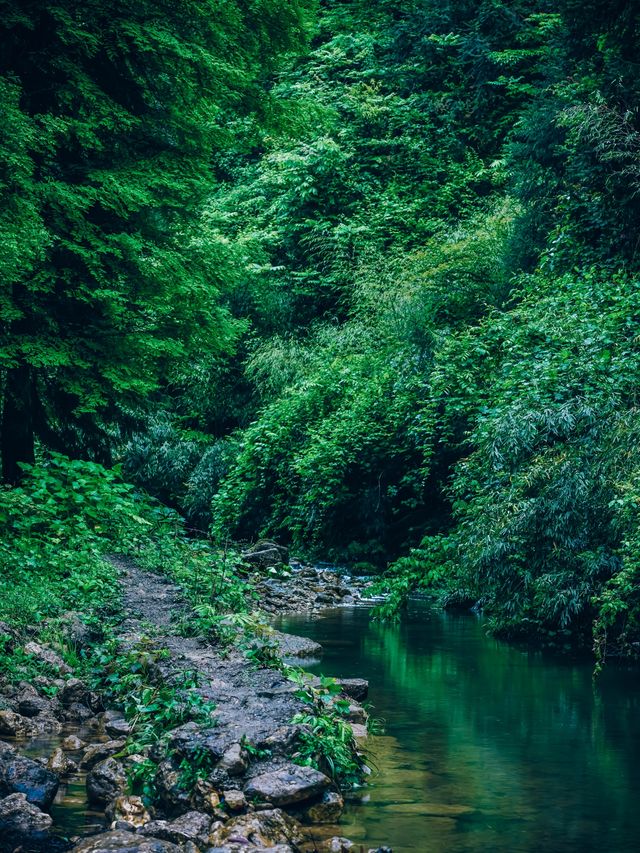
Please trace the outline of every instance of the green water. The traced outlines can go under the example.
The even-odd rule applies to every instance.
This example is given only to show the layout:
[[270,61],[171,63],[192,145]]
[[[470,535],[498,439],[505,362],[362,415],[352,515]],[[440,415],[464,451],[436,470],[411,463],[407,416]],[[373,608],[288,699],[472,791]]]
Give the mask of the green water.
[[349,805],[340,831],[365,847],[389,843],[395,852],[420,851],[427,853],[549,851],[555,853],[640,850],[640,694],[637,670],[611,666],[594,688],[590,663],[559,661],[487,638],[481,620],[471,615],[450,615],[417,603],[401,626],[385,626],[372,622],[365,608],[333,610],[318,618],[298,616],[283,620],[284,629],[318,640],[325,648],[323,662],[311,669],[335,676],[368,678],[374,715],[385,719],[385,735],[368,739],[368,745],[378,770],[360,798]]

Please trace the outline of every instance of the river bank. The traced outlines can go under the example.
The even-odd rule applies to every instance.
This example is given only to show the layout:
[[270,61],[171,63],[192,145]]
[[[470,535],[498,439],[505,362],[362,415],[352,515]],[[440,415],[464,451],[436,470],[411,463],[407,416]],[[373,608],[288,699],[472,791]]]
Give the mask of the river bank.
[[[49,674],[36,677],[32,683],[5,684],[1,689],[0,730],[0,849],[41,851],[73,849],[76,853],[125,850],[160,853],[270,849],[279,853],[318,849],[318,838],[326,851],[350,850],[349,841],[308,827],[337,824],[344,802],[339,779],[302,761],[313,735],[303,715],[328,713],[340,702],[341,725],[353,726],[357,735],[364,735],[367,715],[358,701],[366,697],[367,683],[349,678],[328,688],[315,679],[293,678],[288,665],[316,659],[323,651],[318,643],[272,630],[257,631],[242,648],[232,644],[223,648],[204,636],[189,636],[189,605],[176,585],[160,574],[142,570],[131,559],[113,558],[122,586],[122,619],[117,630],[117,645],[102,663],[106,691],[95,690],[51,649],[31,642],[15,652],[35,657]],[[358,584],[349,586],[333,572],[298,566],[296,571],[279,571],[257,584],[261,605],[270,612],[313,611],[345,601],[353,603],[360,595]],[[365,762],[350,732],[347,748],[356,768]],[[90,649],[90,636],[80,637],[78,645]],[[286,667],[275,666],[269,656],[285,660]],[[121,701],[114,703],[111,688],[117,687]],[[11,626],[3,626],[3,633],[12,638]]]

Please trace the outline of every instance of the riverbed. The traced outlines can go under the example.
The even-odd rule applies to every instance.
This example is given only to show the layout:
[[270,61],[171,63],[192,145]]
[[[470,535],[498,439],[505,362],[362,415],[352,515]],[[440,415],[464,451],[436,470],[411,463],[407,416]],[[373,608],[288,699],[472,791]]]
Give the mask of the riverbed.
[[368,678],[373,715],[384,720],[385,734],[369,738],[368,749],[375,768],[369,784],[351,799],[340,832],[366,848],[390,843],[395,853],[458,853],[462,851],[584,853],[591,851],[638,851],[640,835],[640,692],[637,670],[611,664],[595,685],[590,661],[560,660],[489,638],[482,618],[471,614],[451,614],[416,601],[400,625],[382,625],[372,620],[368,607],[352,607],[326,611],[322,616],[296,615],[280,620],[282,629],[319,641],[325,649],[322,662],[309,668],[330,676]]

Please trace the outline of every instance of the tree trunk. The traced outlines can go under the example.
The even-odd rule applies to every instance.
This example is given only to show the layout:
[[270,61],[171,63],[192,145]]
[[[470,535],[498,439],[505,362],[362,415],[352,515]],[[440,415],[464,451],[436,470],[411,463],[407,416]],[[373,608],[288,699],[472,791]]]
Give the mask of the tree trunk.
[[31,370],[28,366],[23,365],[7,371],[4,393],[1,438],[2,475],[4,482],[15,486],[23,475],[18,463],[34,463],[34,439],[33,416],[34,391]]

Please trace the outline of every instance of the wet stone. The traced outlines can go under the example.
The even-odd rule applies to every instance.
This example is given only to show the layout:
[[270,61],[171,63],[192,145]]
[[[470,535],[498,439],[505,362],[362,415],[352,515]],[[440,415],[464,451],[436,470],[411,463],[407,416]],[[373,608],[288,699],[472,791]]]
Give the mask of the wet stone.
[[122,750],[127,742],[123,739],[118,740],[113,740],[102,743],[98,743],[88,747],[83,756],[80,764],[82,768],[89,769],[105,759],[114,755]]
[[250,813],[233,819],[224,825],[214,825],[208,842],[214,847],[223,847],[227,845],[245,845],[243,849],[250,849],[249,844],[259,847],[272,848],[276,845],[297,844],[302,838],[301,827],[296,821],[278,808],[266,811]]
[[330,787],[330,781],[328,777],[311,767],[302,767],[291,763],[276,770],[259,775],[250,780],[244,790],[245,795],[249,800],[254,799],[270,802],[277,806],[301,802],[312,798]]
[[226,771],[229,776],[239,776],[244,774],[247,769],[247,763],[244,757],[244,753],[239,743],[234,744],[225,751],[219,764],[220,769]]
[[23,737],[31,732],[31,725],[29,721],[20,715],[10,710],[0,710],[0,735],[19,738]]
[[93,836],[82,840],[73,848],[72,853],[126,853],[164,853],[182,853],[181,848],[171,842],[155,838],[145,838],[125,830],[115,830],[97,836]]
[[30,695],[21,699],[18,704],[18,711],[22,716],[30,718],[35,717],[52,709],[52,702],[37,695]]
[[342,693],[358,702],[362,702],[367,698],[369,689],[369,683],[366,679],[355,678],[349,679],[345,678],[336,680],[340,686]]
[[24,794],[28,802],[42,808],[47,808],[53,802],[59,786],[59,781],[57,776],[37,762],[19,754],[14,748],[0,741],[0,796],[7,796],[14,793]]
[[247,801],[243,792],[236,790],[224,790],[223,795],[224,801],[228,809],[233,812],[238,812],[244,810],[247,806]]
[[77,771],[78,767],[76,763],[67,756],[61,748],[57,748],[50,757],[47,763],[48,769],[59,775],[67,775]]
[[73,752],[78,751],[85,748],[86,746],[85,742],[75,735],[70,735],[63,740],[60,745],[61,749],[68,752]]
[[27,801],[26,796],[22,793],[16,793],[0,800],[0,850],[12,850],[16,847],[29,849],[34,843],[41,843],[49,837],[49,831],[52,825],[52,818],[37,807]]
[[305,809],[301,816],[304,821],[313,824],[333,824],[338,822],[344,808],[344,800],[342,796],[336,792],[332,791],[326,791],[320,801],[309,806]]
[[123,822],[127,823],[132,829],[143,826],[150,822],[151,818],[142,800],[139,796],[129,796],[123,795],[118,797],[109,804],[105,811],[107,819],[116,823]]
[[93,803],[106,804],[121,794],[126,789],[127,779],[122,764],[113,758],[108,758],[93,767],[89,773],[86,780],[87,794],[89,801]]
[[141,835],[154,837],[180,844],[185,844],[190,841],[203,846],[207,844],[211,823],[211,817],[196,811],[191,811],[172,821],[156,820],[149,822],[138,831]]
[[131,727],[127,721],[123,718],[115,718],[117,719],[107,721],[105,724],[105,733],[113,738],[127,737],[131,731]]

